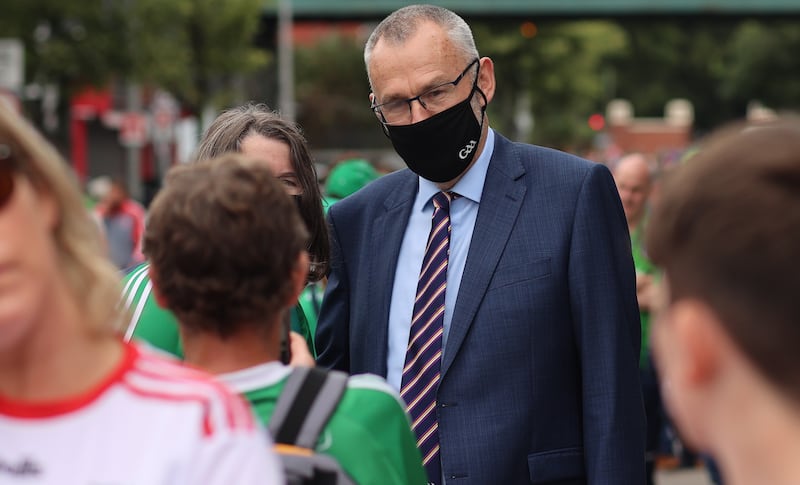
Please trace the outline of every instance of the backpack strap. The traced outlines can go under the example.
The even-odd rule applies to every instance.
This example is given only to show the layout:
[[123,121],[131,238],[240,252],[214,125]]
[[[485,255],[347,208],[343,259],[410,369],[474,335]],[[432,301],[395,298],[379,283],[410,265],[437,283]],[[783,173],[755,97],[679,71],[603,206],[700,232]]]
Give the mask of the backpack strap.
[[313,449],[321,433],[340,401],[345,391],[348,378],[347,374],[339,371],[329,371],[319,368],[298,367],[293,369],[277,402],[268,426],[275,442]]

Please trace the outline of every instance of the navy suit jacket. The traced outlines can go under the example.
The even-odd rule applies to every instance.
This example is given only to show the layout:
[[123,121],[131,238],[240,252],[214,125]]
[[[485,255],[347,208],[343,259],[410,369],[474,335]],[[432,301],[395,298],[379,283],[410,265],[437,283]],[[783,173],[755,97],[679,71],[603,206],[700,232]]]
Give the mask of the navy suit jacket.
[[[442,375],[437,396],[442,469],[448,484],[578,484],[639,485],[644,483],[645,430],[638,370],[640,327],[629,235],[617,191],[607,168],[555,150],[512,142],[498,135],[486,179],[442,364]],[[417,189],[418,177],[407,169],[383,177],[329,209],[332,244],[331,268],[316,339],[320,365],[355,373],[373,373],[386,377],[388,318],[396,262]]]

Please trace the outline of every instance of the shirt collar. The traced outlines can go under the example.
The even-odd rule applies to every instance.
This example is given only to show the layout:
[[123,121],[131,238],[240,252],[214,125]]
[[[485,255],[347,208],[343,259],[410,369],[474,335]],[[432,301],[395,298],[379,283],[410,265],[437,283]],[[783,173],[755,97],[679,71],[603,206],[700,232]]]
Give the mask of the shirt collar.
[[234,391],[238,393],[243,393],[277,384],[291,373],[291,368],[277,361],[273,361],[227,373],[217,375],[216,378],[225,384]]
[[[455,185],[451,190],[461,196],[471,200],[476,203],[480,203],[483,188],[490,160],[493,154],[495,139],[495,135],[493,130],[489,127],[485,144],[481,153],[473,165]],[[419,177],[419,187],[415,205],[421,210],[425,207],[435,194],[440,191],[435,183],[421,177]]]

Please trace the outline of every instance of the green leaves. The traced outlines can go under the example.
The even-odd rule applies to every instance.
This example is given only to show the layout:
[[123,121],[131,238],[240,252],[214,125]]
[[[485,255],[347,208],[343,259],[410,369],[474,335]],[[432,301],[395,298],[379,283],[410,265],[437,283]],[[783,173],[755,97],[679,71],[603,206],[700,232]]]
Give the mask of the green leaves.
[[[626,45],[625,33],[610,21],[579,21],[575,22],[553,22],[539,25],[534,37],[524,37],[518,24],[500,23],[475,26],[474,31],[479,52],[494,59],[498,90],[488,112],[493,125],[517,139],[564,147],[589,138],[592,132],[586,125],[587,116],[603,105],[611,89],[605,63],[609,56],[623,51]],[[530,128],[518,121],[527,108],[532,112],[534,123]]]
[[83,0],[76,2],[57,0],[4,0],[4,13],[0,18],[0,29],[4,36],[21,38],[26,45],[27,79],[45,83],[56,83],[68,92],[89,84],[103,85],[113,78],[132,79],[172,91],[191,107],[196,108],[229,90],[233,78],[250,72],[267,64],[269,55],[256,48],[253,41],[260,22],[262,7],[262,0],[228,0],[221,2],[214,0]]

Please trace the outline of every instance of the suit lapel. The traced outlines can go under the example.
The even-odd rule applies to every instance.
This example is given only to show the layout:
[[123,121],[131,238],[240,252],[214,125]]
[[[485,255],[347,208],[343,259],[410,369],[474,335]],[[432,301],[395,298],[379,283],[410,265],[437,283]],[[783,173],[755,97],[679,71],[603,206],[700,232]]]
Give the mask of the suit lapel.
[[378,215],[373,223],[370,245],[366,250],[371,251],[369,273],[370,277],[366,291],[369,296],[366,300],[368,307],[368,320],[364,324],[371,327],[364,335],[372,337],[369,348],[374,359],[367,368],[380,369],[380,375],[385,377],[387,372],[387,350],[389,311],[396,270],[396,264],[417,190],[417,177],[406,169],[407,176],[388,194]]
[[442,365],[442,377],[448,371],[466,336],[484,296],[517,218],[526,190],[525,184],[520,179],[525,172],[513,145],[500,135],[495,134],[495,147],[487,173],[477,217],[451,324]]

